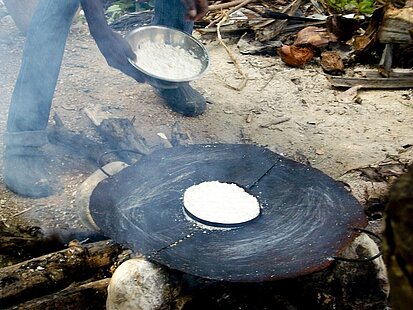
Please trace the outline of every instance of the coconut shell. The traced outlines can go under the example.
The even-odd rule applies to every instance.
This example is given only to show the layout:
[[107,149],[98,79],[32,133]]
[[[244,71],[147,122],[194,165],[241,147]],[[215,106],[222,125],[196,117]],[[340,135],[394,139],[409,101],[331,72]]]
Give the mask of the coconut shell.
[[293,46],[284,45],[277,50],[283,62],[287,64],[288,65],[295,67],[302,67],[307,63],[313,58],[315,53],[313,49],[309,47],[305,47]]

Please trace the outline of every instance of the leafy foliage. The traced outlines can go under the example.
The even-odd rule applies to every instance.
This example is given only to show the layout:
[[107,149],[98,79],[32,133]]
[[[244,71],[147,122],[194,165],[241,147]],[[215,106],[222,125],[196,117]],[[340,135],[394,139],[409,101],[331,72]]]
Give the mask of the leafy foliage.
[[154,7],[154,0],[116,0],[118,1],[113,1],[110,5],[106,10],[106,14],[108,17],[108,22],[112,22],[117,19],[125,13],[139,11],[151,9]]
[[326,0],[327,5],[331,7],[335,11],[338,13],[349,13],[364,14],[369,15],[373,13],[375,9],[375,0]]

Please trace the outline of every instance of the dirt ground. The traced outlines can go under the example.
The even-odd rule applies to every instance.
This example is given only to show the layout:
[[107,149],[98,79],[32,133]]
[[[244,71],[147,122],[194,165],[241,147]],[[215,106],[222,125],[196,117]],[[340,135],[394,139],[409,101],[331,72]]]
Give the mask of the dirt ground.
[[[183,117],[169,110],[155,94],[149,85],[137,83],[128,77],[109,67],[99,52],[85,25],[78,22],[73,27],[68,41],[54,100],[52,114],[57,113],[69,129],[94,137],[94,126],[85,113],[85,108],[100,111],[111,117],[136,119],[134,125],[152,146],[160,143],[158,133],[170,134],[173,124],[178,121],[190,134],[194,143],[252,143],[265,146],[278,153],[309,164],[336,179],[351,169],[379,163],[393,156],[411,162],[413,139],[413,90],[359,90],[357,101],[341,102],[338,97],[343,91],[332,88],[326,77],[315,62],[302,69],[289,68],[276,56],[255,56],[238,54],[235,45],[230,46],[239,60],[248,80],[246,87],[239,92],[227,86],[240,84],[240,77],[224,48],[215,41],[205,42],[211,58],[211,64],[208,73],[192,84],[208,99],[208,110],[204,115],[194,118]],[[78,216],[75,203],[75,196],[80,184],[97,169],[96,165],[80,157],[69,155],[57,147],[51,147],[50,151],[56,154],[52,166],[62,185],[62,189],[55,195],[42,199],[29,199],[20,197],[7,190],[0,177],[0,220],[9,223],[21,222],[49,229],[83,228]],[[0,15],[0,131],[4,133],[9,102],[20,65],[24,39],[9,17]],[[0,151],[3,152],[3,139],[0,138]],[[275,125],[281,118],[285,121]]]

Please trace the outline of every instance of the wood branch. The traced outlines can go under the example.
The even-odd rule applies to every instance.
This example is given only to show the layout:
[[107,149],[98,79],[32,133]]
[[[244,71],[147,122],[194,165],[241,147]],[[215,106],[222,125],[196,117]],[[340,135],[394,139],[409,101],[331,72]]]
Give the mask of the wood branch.
[[41,231],[39,227],[16,227],[12,225],[6,225],[2,222],[0,222],[0,255],[9,257],[8,260],[19,261],[35,256],[39,256],[48,253],[60,250],[64,248],[63,244],[59,239],[54,236],[45,236]]
[[388,43],[390,44],[386,44],[385,48],[382,55],[379,65],[379,73],[384,77],[388,78],[390,75],[390,73],[392,65],[393,55],[393,44]]
[[[220,17],[210,23],[206,28],[209,28],[214,26],[218,24],[223,25],[221,24],[225,21],[224,20],[228,19],[229,15],[230,15],[241,8],[254,1],[256,0],[243,0],[233,7],[227,12],[223,13]],[[218,32],[218,29],[217,30]]]
[[[287,20],[283,20],[281,21],[274,21],[264,28],[256,29],[256,39],[261,42],[266,42],[275,39],[283,30],[283,29],[287,26],[288,22]],[[285,8],[282,11],[282,13],[286,13],[289,15],[294,15],[300,6],[302,2],[301,0],[295,0]]]
[[175,122],[175,123],[172,128],[171,135],[171,144],[174,146],[189,144],[193,143],[191,136],[189,132],[184,130],[179,122]]
[[235,90],[239,91],[243,89],[246,85],[247,81],[247,77],[240,64],[238,60],[234,54],[225,43],[222,38],[221,36],[220,29],[221,24],[225,21],[228,16],[229,15],[225,14],[227,16],[221,20],[217,25],[217,33],[218,39],[220,43],[224,48],[230,57],[233,62],[238,73],[241,75],[242,79],[239,85],[237,86],[233,86],[227,83],[226,84],[226,85]]
[[47,292],[52,293],[56,292],[66,287],[76,281],[84,281],[92,276],[98,270],[102,268],[109,268],[121,250],[120,246],[111,241],[100,241],[82,246],[76,242],[67,249],[56,252],[6,267],[0,269],[0,304],[4,307],[8,307],[19,302],[23,302],[43,295]]
[[244,2],[246,0],[236,0],[228,2],[219,4],[211,5],[208,8],[209,11],[221,10],[230,8],[238,5]]
[[382,77],[372,78],[347,77],[336,77],[330,76],[326,78],[328,78],[333,87],[341,87],[348,88],[356,86],[366,89],[405,89],[413,87],[413,79],[410,77],[392,77],[386,78]]
[[67,288],[54,294],[48,295],[28,301],[13,307],[10,309],[17,310],[24,310],[28,309],[33,310],[46,310],[63,309],[68,310],[89,309],[104,309],[107,296],[107,289],[110,279],[106,278],[77,286],[70,286]]
[[145,138],[137,131],[133,124],[133,121],[125,118],[112,118],[102,114],[97,111],[93,111],[85,109],[85,113],[95,126],[97,131],[105,142],[106,142],[111,146],[112,150],[111,152],[116,154],[119,159],[124,161],[129,164],[130,164],[140,159],[142,155],[150,154],[150,149],[146,142]]
[[[396,78],[409,78],[413,80],[413,70],[411,69],[405,69],[395,68],[389,71],[389,77]],[[383,76],[375,69],[364,69],[362,70],[355,70],[355,77],[372,78],[379,78]]]
[[378,32],[379,40],[382,43],[412,44],[413,44],[413,40],[409,32],[413,27],[413,8],[409,7],[399,9],[389,6],[385,11],[384,17]]
[[118,156],[123,160],[129,164],[139,160],[142,155],[146,155],[150,153],[150,150],[144,137],[140,135],[129,119],[111,118],[103,120],[97,128],[97,130],[103,139],[116,150],[119,150]]
[[[65,148],[77,155],[79,155],[85,158],[93,161],[97,163],[101,155],[107,152],[112,150],[109,146],[92,140],[88,138],[82,134],[76,133],[67,129],[63,124],[58,115],[54,116],[55,125],[48,129],[48,138],[51,143]],[[105,157],[106,162],[102,162],[101,164],[105,164],[112,161],[119,160],[112,155],[112,157]]]

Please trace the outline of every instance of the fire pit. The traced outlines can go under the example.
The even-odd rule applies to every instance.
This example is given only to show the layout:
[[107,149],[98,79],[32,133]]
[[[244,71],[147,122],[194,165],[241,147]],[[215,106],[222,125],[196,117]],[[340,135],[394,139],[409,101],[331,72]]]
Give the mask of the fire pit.
[[[147,259],[180,271],[209,279],[249,282],[275,280],[308,274],[328,267],[356,236],[355,227],[364,228],[367,222],[362,208],[356,200],[342,185],[318,170],[288,159],[263,147],[251,145],[214,144],[173,147],[156,151],[129,167],[99,183],[91,195],[89,208],[93,219],[102,232],[117,242],[128,245],[131,249],[144,255]],[[261,213],[254,220],[227,227],[208,225],[198,222],[185,213],[183,203],[183,194],[189,187],[207,181],[216,181],[236,184],[258,199]]]

